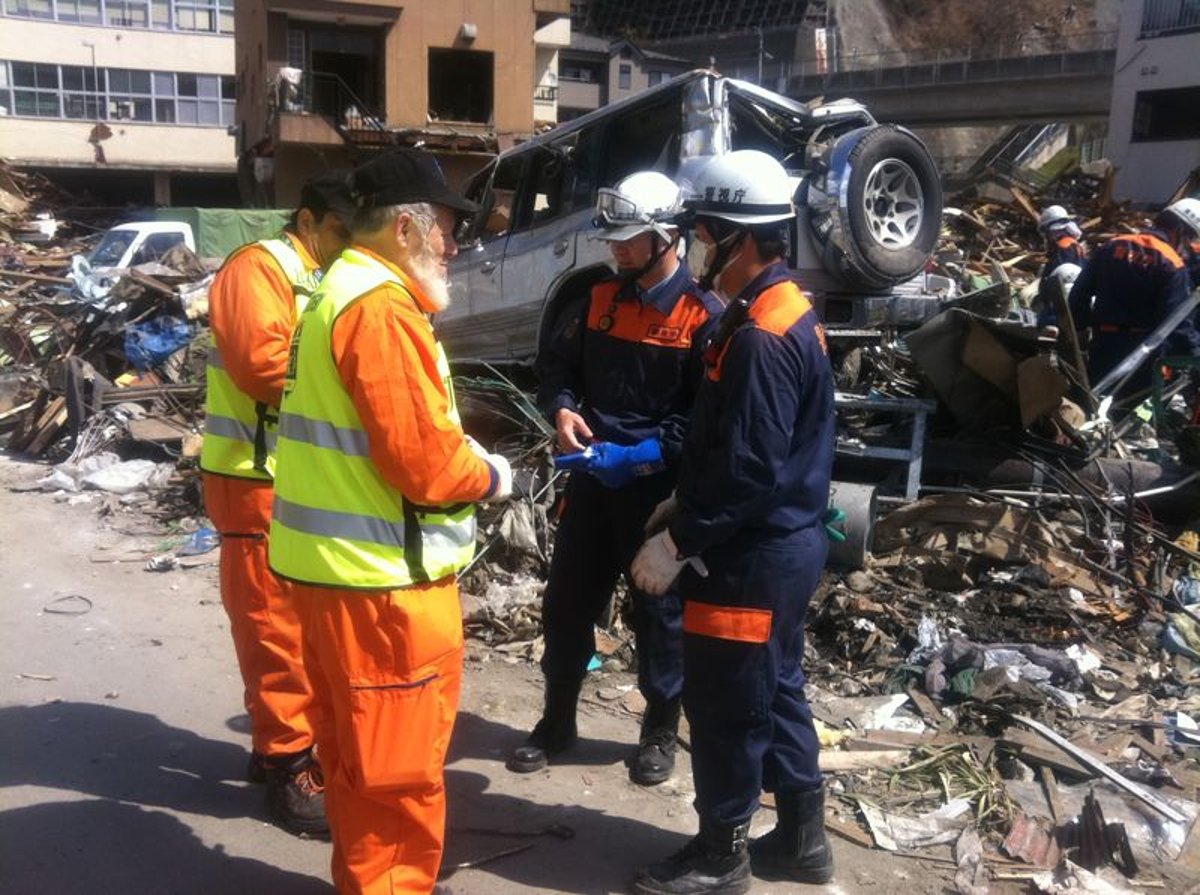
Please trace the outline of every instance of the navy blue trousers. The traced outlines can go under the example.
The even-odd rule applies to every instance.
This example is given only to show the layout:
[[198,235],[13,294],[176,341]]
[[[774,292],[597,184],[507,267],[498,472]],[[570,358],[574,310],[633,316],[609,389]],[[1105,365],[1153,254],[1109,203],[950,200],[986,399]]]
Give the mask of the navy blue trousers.
[[[540,666],[547,677],[582,678],[595,649],[594,627],[608,603],[621,573],[631,582],[628,568],[644,540],[643,526],[657,504],[671,493],[674,483],[671,475],[659,474],[641,478],[626,487],[609,489],[588,473],[575,472],[566,486],[564,511],[557,530],[555,547],[543,600],[544,654]],[[683,664],[681,624],[682,602],[674,588],[661,598],[649,597],[630,584],[637,655],[639,689],[648,701],[663,701],[677,697],[682,690]]]
[[748,821],[758,807],[760,792],[805,792],[823,785],[818,765],[819,745],[804,690],[805,678],[802,667],[807,607],[818,584],[828,551],[828,541],[820,526],[748,545],[727,545],[704,553],[709,575],[704,579],[686,567],[679,584],[685,601],[683,705],[690,725],[697,810],[703,823],[738,824]]

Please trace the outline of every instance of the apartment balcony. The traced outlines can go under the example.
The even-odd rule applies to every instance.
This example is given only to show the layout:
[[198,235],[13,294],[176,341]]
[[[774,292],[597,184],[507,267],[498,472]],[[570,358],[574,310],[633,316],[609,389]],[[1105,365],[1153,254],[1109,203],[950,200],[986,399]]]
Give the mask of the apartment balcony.
[[559,104],[568,108],[592,110],[598,108],[603,104],[601,84],[594,81],[581,81],[569,80],[560,76],[557,99]]

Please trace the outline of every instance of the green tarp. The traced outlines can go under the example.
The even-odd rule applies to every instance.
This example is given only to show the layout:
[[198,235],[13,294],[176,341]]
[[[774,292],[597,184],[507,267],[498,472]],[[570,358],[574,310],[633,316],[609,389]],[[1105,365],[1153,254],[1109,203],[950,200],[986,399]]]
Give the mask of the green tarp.
[[206,258],[224,258],[244,244],[276,235],[282,230],[292,212],[287,210],[265,209],[224,209],[185,207],[167,207],[155,209],[154,220],[162,222],[179,221],[190,225],[197,242],[197,255]]

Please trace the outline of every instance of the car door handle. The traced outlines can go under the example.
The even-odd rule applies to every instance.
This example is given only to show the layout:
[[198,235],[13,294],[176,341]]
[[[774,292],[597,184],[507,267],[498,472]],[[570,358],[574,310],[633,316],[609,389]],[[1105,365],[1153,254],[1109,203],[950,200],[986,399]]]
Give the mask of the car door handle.
[[493,271],[497,266],[495,261],[490,260],[483,262],[480,266],[481,271],[485,273],[489,273]]
[[569,240],[565,238],[555,241],[553,248],[553,252],[555,256],[560,256],[566,253],[570,245]]

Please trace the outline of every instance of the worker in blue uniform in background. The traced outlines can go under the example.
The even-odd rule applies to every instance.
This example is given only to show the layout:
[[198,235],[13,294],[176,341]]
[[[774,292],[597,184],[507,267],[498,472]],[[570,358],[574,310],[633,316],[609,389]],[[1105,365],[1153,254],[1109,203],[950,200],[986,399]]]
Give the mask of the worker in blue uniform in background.
[[1081,241],[1082,231],[1063,206],[1051,205],[1042,211],[1039,220],[1039,230],[1045,239],[1047,259],[1041,272],[1038,293],[1037,325],[1041,328],[1056,327],[1058,323],[1057,305],[1052,292],[1059,290],[1059,284],[1053,276],[1054,272],[1064,264],[1083,266],[1087,257],[1086,247]]
[[[537,361],[540,407],[556,428],[560,468],[572,468],[543,601],[545,700],[543,715],[527,739],[512,753],[507,766],[518,773],[538,770],[577,740],[576,705],[582,681],[595,650],[594,628],[642,540],[642,527],[655,506],[672,491],[688,414],[702,373],[701,343],[722,306],[713,295],[700,292],[678,253],[679,232],[672,222],[680,210],[680,188],[666,175],[648,170],[628,176],[613,189],[599,190],[595,236],[608,241],[619,274],[594,286],[589,297],[570,310]],[[628,762],[632,781],[650,786],[665,781],[673,770],[682,683],[681,602],[676,594],[652,600],[631,586],[639,688],[647,703],[637,749]]]
[[[1077,331],[1092,330],[1088,353],[1088,375],[1095,384],[1140,345],[1147,336],[1188,300],[1191,284],[1183,256],[1188,252],[1190,241],[1200,237],[1200,199],[1183,199],[1161,211],[1155,221],[1155,227],[1141,233],[1118,236],[1096,249],[1073,285],[1070,296],[1070,307]],[[1200,337],[1191,314],[1176,327],[1166,341],[1162,354],[1179,356],[1200,353]],[[1130,395],[1149,388],[1152,369],[1149,360],[1127,381],[1120,394]]]
[[[820,578],[829,547],[822,520],[827,512],[835,441],[834,388],[824,331],[808,298],[793,280],[784,260],[793,215],[792,184],[780,162],[757,150],[739,150],[713,159],[694,176],[693,197],[684,204],[695,215],[696,251],[705,253],[703,284],[711,277],[718,293],[731,299],[705,355],[705,374],[685,441],[676,496],[657,509],[649,527],[655,529],[633,561],[633,580],[650,594],[663,593],[675,580],[684,599],[684,708],[688,718],[700,834],[676,855],[643,871],[633,886],[638,893],[748,892],[752,874],[767,878],[822,884],[833,876],[833,859],[824,831],[824,787],[818,764],[818,742],[804,688],[803,662],[806,609]],[[747,845],[747,832],[763,789],[775,793],[779,823],[770,833]]]

